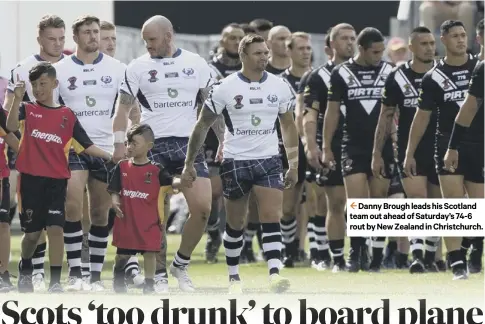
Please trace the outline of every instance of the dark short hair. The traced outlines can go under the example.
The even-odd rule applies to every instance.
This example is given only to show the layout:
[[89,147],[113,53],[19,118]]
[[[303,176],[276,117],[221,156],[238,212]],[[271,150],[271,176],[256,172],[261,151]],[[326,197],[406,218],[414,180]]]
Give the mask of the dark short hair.
[[64,28],[65,30],[65,23],[59,16],[55,15],[47,15],[42,17],[37,26],[39,34],[48,28]]
[[93,23],[98,23],[96,24],[100,25],[100,20],[98,17],[91,15],[84,15],[79,17],[73,22],[72,27],[73,34],[77,35],[80,27],[84,25],[90,25]]
[[297,38],[302,38],[308,40],[312,39],[311,38],[310,34],[309,34],[305,32],[296,32],[292,33],[290,38],[286,41],[286,46],[290,49],[292,49],[294,43]]
[[484,33],[484,19],[481,19],[478,23],[476,27],[476,30],[477,34],[483,37]]
[[256,31],[267,31],[273,28],[273,23],[270,21],[266,19],[255,19],[249,23],[249,26],[253,27]]
[[327,31],[326,33],[325,40],[325,45],[330,48],[331,47],[330,43],[330,39],[332,28],[331,26]]
[[357,38],[357,44],[363,47],[365,51],[366,50],[372,46],[372,44],[380,42],[384,42],[384,38],[382,34],[378,29],[371,27],[365,27],[359,34]]
[[154,133],[151,127],[147,124],[136,124],[132,126],[131,127],[127,133],[127,142],[130,143],[133,141],[133,137],[136,135],[144,136],[142,137],[149,142],[154,142],[155,138]]
[[246,51],[249,46],[254,43],[265,43],[265,41],[263,37],[259,35],[255,34],[249,34],[245,36],[244,36],[239,45],[239,47],[238,52],[240,56],[243,53],[247,53]]
[[334,42],[338,35],[341,30],[351,30],[355,32],[355,28],[351,25],[347,23],[339,23],[339,24],[333,27],[330,33],[331,37],[330,35],[332,42],[333,40]]
[[241,24],[240,25],[240,26],[243,30],[246,35],[248,34],[255,33],[256,33],[256,29],[248,24],[247,23],[243,23]]
[[49,62],[44,61],[38,63],[32,67],[29,71],[29,81],[32,82],[38,80],[43,74],[47,74],[48,77],[52,78],[56,78],[56,70],[54,66]]
[[101,21],[100,24],[100,30],[106,30],[104,31],[115,30],[116,28],[116,27],[113,23],[106,21]]
[[440,31],[441,35],[445,35],[449,33],[452,27],[461,27],[465,28],[463,23],[461,21],[455,20],[447,20],[443,22],[440,27]]

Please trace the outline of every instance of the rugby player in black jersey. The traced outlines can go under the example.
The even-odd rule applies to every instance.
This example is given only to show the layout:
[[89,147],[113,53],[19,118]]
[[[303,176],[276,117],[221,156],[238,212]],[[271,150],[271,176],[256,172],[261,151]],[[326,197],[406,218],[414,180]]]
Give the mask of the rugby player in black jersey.
[[283,26],[274,26],[270,31],[268,37],[267,44],[270,51],[270,55],[266,71],[275,74],[281,74],[289,67],[291,63],[289,54],[286,45],[287,40],[291,37],[291,32],[287,27]]
[[[297,215],[301,216],[299,209],[306,169],[306,164],[303,145],[300,140],[299,150],[298,183],[293,187],[284,191],[283,206],[283,216],[281,220],[281,226],[282,238],[285,250],[283,264],[287,267],[294,267],[294,262],[298,259],[299,235],[297,223]],[[291,35],[286,44],[291,63],[289,68],[284,71],[280,76],[289,82],[296,96],[302,76],[311,69],[311,62],[312,48],[309,34],[302,32],[296,32]],[[280,150],[279,152],[283,162],[283,167],[286,171],[289,167],[286,157],[286,152],[283,144],[283,140],[278,119],[276,122],[276,129],[278,134]],[[298,220],[302,221],[300,216]]]
[[[483,130],[483,118],[477,118],[472,122],[468,132],[463,137],[459,152],[463,162],[456,168],[445,169],[443,159],[446,152],[456,116],[461,105],[465,98],[472,72],[477,63],[477,59],[467,53],[467,34],[461,21],[446,20],[441,26],[441,39],[446,51],[446,56],[437,63],[423,78],[418,104],[418,109],[414,117],[411,128],[404,166],[406,175],[410,177],[417,177],[416,158],[415,153],[428,126],[433,112],[438,113],[438,124],[435,139],[435,164],[439,177],[441,191],[444,198],[464,198],[466,193],[471,198],[483,198],[483,133],[479,140],[475,134],[479,134],[480,122]],[[454,279],[467,279],[466,261],[461,252],[462,238],[448,237],[444,239],[448,251],[449,261],[453,271]]]
[[[450,170],[457,170],[459,163],[469,166],[473,163],[480,163],[480,158],[483,166],[484,130],[484,62],[480,61],[476,67],[471,78],[468,93],[455,121],[447,152],[444,159],[445,169]],[[481,272],[482,264],[483,242],[483,237],[471,239],[473,246],[468,266],[471,273],[476,273]],[[470,161],[470,155],[458,156],[460,149],[460,145],[463,140],[465,132],[469,132],[468,136],[472,136],[481,142],[480,147],[482,151],[476,151],[475,161]],[[483,193],[483,182],[482,184],[482,195]]]
[[[436,129],[436,114],[431,115],[432,120],[428,126],[416,151],[416,176],[407,178],[402,169],[412,121],[417,109],[419,93],[423,76],[434,66],[434,56],[436,45],[434,36],[427,27],[417,27],[412,32],[409,38],[410,43],[409,47],[414,56],[411,60],[394,68],[387,78],[383,94],[381,110],[377,128],[375,134],[372,167],[374,176],[379,176],[384,166],[382,155],[383,145],[390,135],[396,110],[398,114],[397,141],[397,156],[399,171],[407,198],[441,198],[438,177],[435,170],[433,157],[434,147],[434,136]],[[410,238],[411,250],[413,257],[413,262],[410,267],[410,273],[425,272],[425,262],[423,254],[423,238]],[[434,267],[434,255],[427,253],[427,261],[428,268]],[[438,238],[427,238],[429,242],[437,242]]]
[[[372,28],[365,28],[359,34],[357,41],[359,51],[356,56],[334,68],[331,74],[327,108],[324,119],[322,157],[323,164],[333,170],[336,169],[336,155],[341,153],[333,151],[332,142],[339,123],[341,102],[346,106],[342,143],[342,171],[347,198],[386,198],[389,187],[390,167],[393,161],[392,143],[389,139],[384,146],[383,155],[385,166],[381,177],[372,176],[371,164],[375,129],[377,125],[380,110],[381,94],[387,75],[392,71],[392,65],[381,60],[385,49],[384,38],[379,30]],[[352,237],[348,266],[348,271],[355,272],[361,269],[360,260],[361,250],[365,249],[365,238],[357,237]],[[379,271],[381,265],[385,238],[376,238],[373,248],[373,257],[370,267],[370,271]]]
[[[205,143],[205,157],[209,170],[212,188],[212,201],[211,214],[208,221],[207,227],[208,237],[205,250],[206,262],[211,263],[217,262],[217,254],[222,243],[222,239],[220,231],[220,214],[223,210],[222,191],[222,186],[221,179],[219,175],[219,162],[217,156],[219,146],[219,142],[216,135],[212,129],[209,129]],[[243,29],[237,23],[231,23],[223,28],[221,35],[220,45],[220,49],[217,54],[213,57],[209,64],[218,80],[222,79],[235,72],[241,69],[242,66],[239,57],[238,51],[239,43],[245,35]]]
[[[342,23],[332,28],[330,35],[330,46],[333,51],[333,58],[324,65],[311,72],[304,87],[304,104],[303,127],[306,156],[311,167],[317,171],[318,179],[314,188],[317,195],[317,215],[327,215],[326,219],[318,216],[311,219],[317,226],[326,227],[327,234],[334,261],[333,271],[337,272],[346,268],[343,254],[346,222],[345,217],[345,206],[346,198],[340,162],[341,141],[344,116],[341,110],[336,131],[332,140],[332,151],[336,152],[336,170],[325,169],[320,162],[321,156],[321,138],[323,123],[323,118],[327,105],[327,98],[331,72],[335,66],[353,57],[356,38],[355,30],[350,24]],[[310,256],[319,264],[322,258],[317,255]]]

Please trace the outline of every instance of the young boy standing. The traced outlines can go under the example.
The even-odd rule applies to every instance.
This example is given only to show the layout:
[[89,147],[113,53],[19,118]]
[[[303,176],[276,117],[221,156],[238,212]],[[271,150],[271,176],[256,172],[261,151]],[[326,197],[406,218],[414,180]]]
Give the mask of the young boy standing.
[[130,257],[139,253],[144,256],[145,281],[143,292],[147,294],[154,292],[154,279],[156,264],[156,255],[160,250],[162,235],[161,227],[164,219],[164,200],[167,193],[171,192],[172,188],[179,188],[183,185],[179,179],[174,179],[161,165],[151,161],[147,157],[148,151],[152,148],[154,141],[154,134],[149,125],[133,125],[127,134],[127,148],[129,159],[120,161],[115,168],[107,190],[111,193],[113,206],[117,215],[113,228],[113,246],[118,247],[115,259],[113,289],[119,294],[127,291],[124,268]]
[[22,102],[26,88],[25,81],[19,79],[18,75],[14,90],[15,97],[9,110],[6,126],[9,132],[21,131],[21,139],[16,163],[16,167],[20,175],[18,184],[21,227],[25,234],[22,239],[21,258],[19,265],[19,273],[18,288],[20,293],[33,292],[32,276],[33,268],[32,259],[41,233],[46,227],[49,244],[50,274],[50,283],[49,292],[63,292],[60,281],[64,252],[64,242],[65,204],[67,188],[67,181],[71,174],[68,164],[68,153],[71,146],[77,151],[108,160],[112,159],[111,154],[95,146],[85,132],[73,111],[64,105],[57,105],[54,100],[53,93],[58,84],[56,70],[49,62],[40,62],[29,71],[29,77],[36,102]]

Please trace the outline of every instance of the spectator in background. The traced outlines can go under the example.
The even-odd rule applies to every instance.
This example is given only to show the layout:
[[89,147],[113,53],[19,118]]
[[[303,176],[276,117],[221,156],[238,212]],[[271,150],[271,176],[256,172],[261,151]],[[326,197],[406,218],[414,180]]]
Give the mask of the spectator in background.
[[[430,29],[433,33],[437,32],[441,24],[446,20],[452,19],[453,20],[460,20],[464,25],[466,31],[470,33],[474,30],[475,18],[477,7],[475,2],[471,1],[435,1],[427,0],[422,2],[419,9],[420,11],[420,25],[425,26]],[[472,37],[468,37],[469,41],[472,40]]]
[[249,23],[241,23],[240,26],[243,30],[245,34],[245,35],[253,33],[256,33],[256,29],[248,24]]
[[0,104],[2,104],[3,103],[5,98],[5,94],[8,84],[8,74],[5,72],[1,70],[0,71]]
[[484,19],[481,19],[478,23],[476,27],[476,31],[477,37],[476,36],[477,42],[480,46],[480,51],[478,55],[478,59],[481,60],[485,59],[484,58]]
[[397,65],[398,64],[407,61],[409,58],[409,53],[408,46],[405,40],[399,37],[395,37],[389,40],[387,47],[387,54],[389,58],[389,59],[392,63]]
[[249,23],[249,26],[255,29],[256,33],[261,36],[267,41],[268,39],[269,31],[273,28],[273,24],[271,21],[264,19],[255,19]]

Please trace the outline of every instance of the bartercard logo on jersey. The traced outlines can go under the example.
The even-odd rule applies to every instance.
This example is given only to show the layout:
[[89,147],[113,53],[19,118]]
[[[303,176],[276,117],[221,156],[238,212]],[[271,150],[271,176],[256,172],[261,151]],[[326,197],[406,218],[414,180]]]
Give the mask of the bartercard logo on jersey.
[[77,80],[77,78],[73,76],[68,79],[68,81],[70,85],[68,87],[69,90],[74,90],[78,87],[75,84]]
[[61,137],[55,134],[53,134],[42,132],[37,129],[34,129],[31,134],[32,137],[40,139],[45,141],[46,142],[52,142],[60,144],[63,144]]
[[234,98],[234,99],[236,102],[236,104],[234,106],[235,109],[241,109],[244,105],[241,103],[243,99],[243,96],[241,95],[236,95]]
[[151,76],[150,77],[148,81],[151,83],[153,83],[159,80],[156,76],[157,76],[158,72],[159,71],[153,70],[151,70],[147,73]]
[[144,193],[139,191],[129,190],[124,189],[123,192],[123,196],[127,197],[131,199],[139,198],[140,199],[147,199],[149,195],[148,193]]

